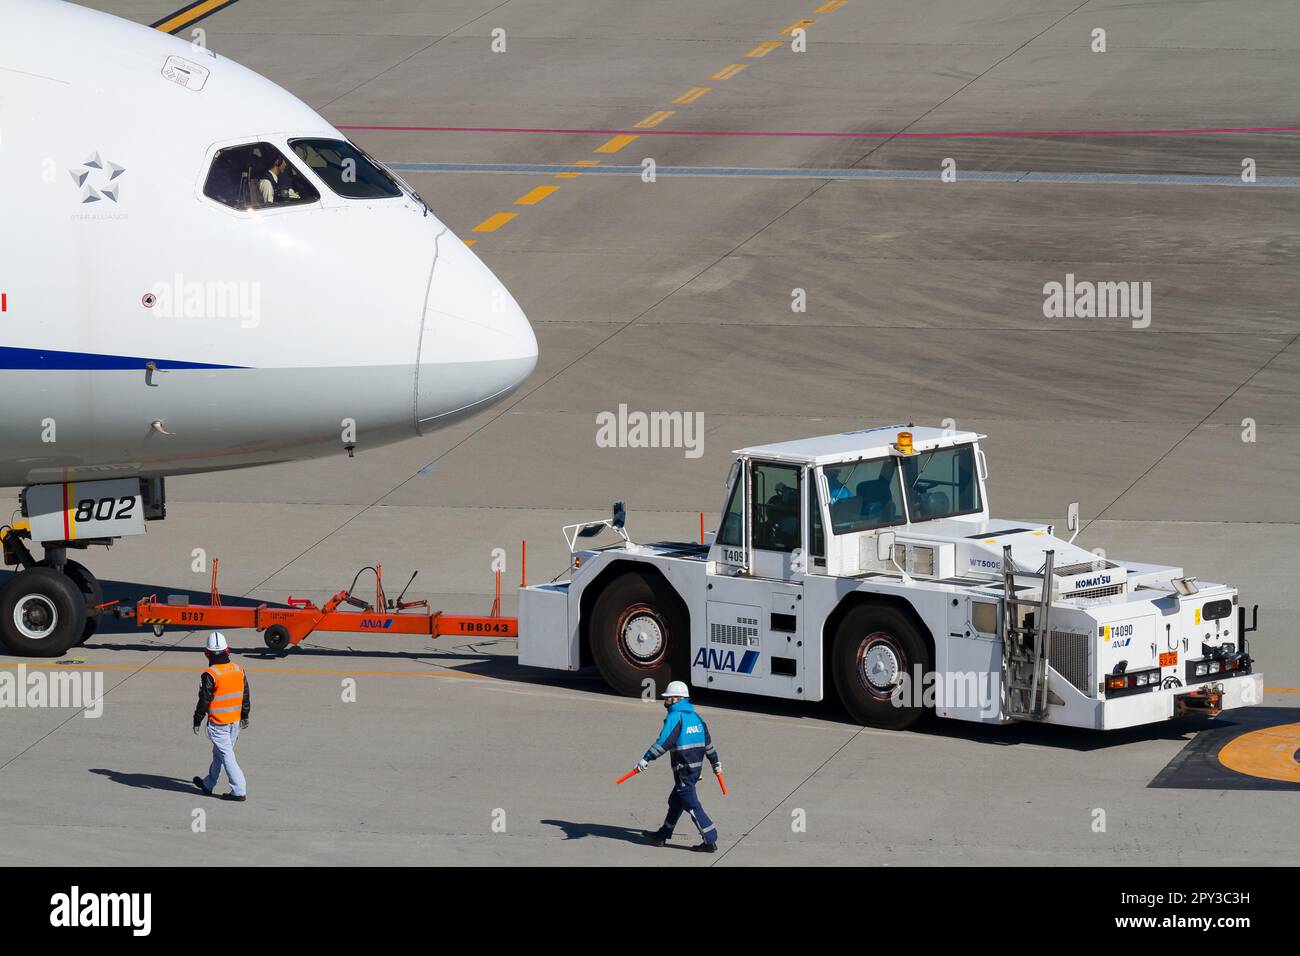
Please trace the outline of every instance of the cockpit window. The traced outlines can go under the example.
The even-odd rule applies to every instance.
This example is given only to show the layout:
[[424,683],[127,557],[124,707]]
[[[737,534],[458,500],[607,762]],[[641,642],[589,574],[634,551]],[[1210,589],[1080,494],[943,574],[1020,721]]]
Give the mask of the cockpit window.
[[344,140],[314,139],[297,139],[290,142],[291,147],[300,159],[337,194],[345,198],[360,199],[394,198],[403,195],[400,186],[385,170],[357,147]]
[[903,482],[907,492],[911,521],[925,521],[981,511],[982,506],[973,446],[963,445],[924,452],[902,459]]
[[263,142],[223,148],[215,155],[204,186],[204,195],[227,206],[239,209],[254,209],[311,203],[319,200],[319,192],[275,146]]

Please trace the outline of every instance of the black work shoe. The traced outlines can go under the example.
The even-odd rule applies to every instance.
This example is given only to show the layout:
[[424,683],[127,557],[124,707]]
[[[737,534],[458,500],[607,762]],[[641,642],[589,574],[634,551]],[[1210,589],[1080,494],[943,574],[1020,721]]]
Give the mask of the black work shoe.
[[651,846],[662,847],[666,845],[667,836],[661,831],[654,831],[642,830],[641,834]]
[[196,775],[193,779],[194,785],[203,793],[206,795],[212,795],[213,791],[205,787],[202,778]]
[[712,853],[716,852],[717,848],[716,843],[703,842],[690,848],[695,852]]
[[225,801],[243,802],[247,800],[247,795],[236,795],[231,792],[221,795],[221,799]]

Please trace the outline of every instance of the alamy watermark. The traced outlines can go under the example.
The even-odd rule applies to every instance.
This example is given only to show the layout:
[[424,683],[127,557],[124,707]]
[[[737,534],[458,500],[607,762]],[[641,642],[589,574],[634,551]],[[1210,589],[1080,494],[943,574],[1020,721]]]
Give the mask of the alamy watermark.
[[995,692],[995,673],[990,671],[948,672],[923,671],[920,665],[916,665],[911,675],[903,673],[891,696],[891,703],[896,707],[914,707],[977,708],[983,717],[995,717],[1000,710],[1000,699]]
[[41,708],[48,709],[67,708],[85,710],[83,716],[88,719],[103,716],[104,676],[102,671],[66,671],[50,672],[42,670],[28,671],[27,666],[20,664],[15,671],[0,670],[0,709]]
[[1045,318],[1119,318],[1131,320],[1132,327],[1140,329],[1150,326],[1152,315],[1151,281],[1106,281],[1076,280],[1074,273],[1067,273],[1064,282],[1050,281],[1043,285],[1044,300],[1042,310]]
[[254,281],[188,280],[178,272],[170,282],[158,282],[142,299],[142,304],[160,318],[193,319],[238,319],[241,328],[254,328],[260,324],[261,312],[261,283]]
[[67,893],[55,893],[50,900],[51,910],[49,920],[51,926],[57,928],[77,928],[82,927],[99,928],[112,927],[129,928],[136,937],[150,936],[151,929],[152,894],[147,892],[96,893],[83,891],[74,884]]
[[702,412],[660,411],[629,411],[627,404],[619,404],[617,412],[603,411],[596,414],[596,445],[602,448],[682,448],[687,459],[699,459],[703,453],[704,416]]

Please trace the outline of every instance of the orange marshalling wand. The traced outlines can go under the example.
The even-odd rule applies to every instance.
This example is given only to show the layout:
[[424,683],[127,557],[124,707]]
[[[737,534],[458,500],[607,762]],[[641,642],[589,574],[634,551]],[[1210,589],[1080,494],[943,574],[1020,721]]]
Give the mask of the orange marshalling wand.
[[715,774],[719,782],[723,796],[727,796],[727,790],[723,776],[721,772],[718,772]]
[[634,768],[634,769],[621,777],[615,781],[615,785],[618,785],[624,782],[640,772],[639,768]]

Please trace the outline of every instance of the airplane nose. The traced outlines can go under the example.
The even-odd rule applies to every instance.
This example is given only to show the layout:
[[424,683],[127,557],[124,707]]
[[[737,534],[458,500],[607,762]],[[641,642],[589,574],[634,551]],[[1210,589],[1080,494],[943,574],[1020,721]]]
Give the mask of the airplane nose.
[[470,414],[511,392],[526,380],[536,366],[538,350],[534,332],[518,303],[500,281],[462,242],[448,231],[441,236],[429,286],[422,333],[418,349],[417,408],[419,426],[441,423]]

